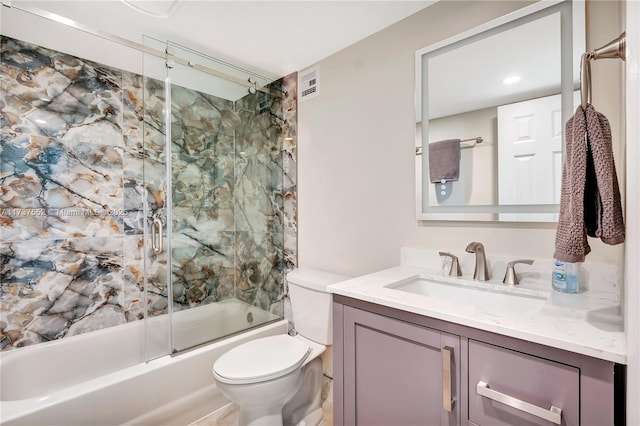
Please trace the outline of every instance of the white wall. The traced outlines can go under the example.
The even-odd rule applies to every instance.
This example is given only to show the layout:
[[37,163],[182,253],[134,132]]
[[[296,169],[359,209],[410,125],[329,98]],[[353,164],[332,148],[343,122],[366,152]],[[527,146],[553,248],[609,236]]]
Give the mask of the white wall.
[[[625,297],[625,321],[627,333],[627,349],[628,363],[627,378],[628,386],[627,425],[640,425],[640,397],[640,309],[640,262],[640,222],[636,219],[640,217],[640,171],[638,167],[640,163],[640,124],[638,120],[640,116],[640,63],[640,2],[632,1],[626,3],[627,60],[626,67],[627,86],[626,115],[627,163],[627,233],[626,256]],[[629,217],[637,218],[630,222]]]
[[460,179],[452,184],[451,196],[440,204],[435,193],[440,184],[429,184],[429,205],[435,206],[440,205],[458,206],[463,205],[492,205],[498,201],[497,186],[498,177],[496,160],[497,156],[497,107],[492,107],[429,120],[429,143],[441,140],[457,138],[464,139],[478,137],[483,137],[483,141],[480,145],[473,142],[464,142],[463,145],[468,147],[461,150],[460,167]]
[[[399,264],[400,247],[405,246],[447,250],[461,250],[471,241],[483,241],[488,253],[510,254],[516,257],[551,257],[554,249],[555,225],[532,225],[446,222],[418,222],[415,217],[414,156],[414,52],[418,49],[527,5],[521,1],[444,1],[436,4],[376,34],[329,57],[320,62],[321,95],[299,103],[299,264],[352,275],[369,273]],[[620,63],[593,65],[594,105],[610,119],[616,141],[616,152],[620,154]],[[614,1],[589,3],[590,14],[588,43],[601,45],[620,34],[620,4]],[[594,262],[621,263],[623,256],[622,246],[611,247],[591,239],[592,252],[587,259]]]

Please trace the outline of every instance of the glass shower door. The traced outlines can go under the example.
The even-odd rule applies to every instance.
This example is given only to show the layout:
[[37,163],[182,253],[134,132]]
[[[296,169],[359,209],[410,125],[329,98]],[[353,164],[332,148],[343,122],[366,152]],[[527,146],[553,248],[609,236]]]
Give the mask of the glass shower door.
[[[284,272],[282,219],[282,149],[282,129],[273,110],[281,107],[277,90],[259,90],[247,80],[257,81],[259,77],[173,44],[162,43],[162,49],[168,52],[163,71],[156,59],[149,58],[149,71],[145,83],[146,124],[150,130],[145,132],[145,180],[148,186],[146,219],[149,245],[146,292],[147,302],[147,341],[149,354],[164,346],[176,352],[282,318]],[[160,42],[148,40],[150,44],[160,46]]]

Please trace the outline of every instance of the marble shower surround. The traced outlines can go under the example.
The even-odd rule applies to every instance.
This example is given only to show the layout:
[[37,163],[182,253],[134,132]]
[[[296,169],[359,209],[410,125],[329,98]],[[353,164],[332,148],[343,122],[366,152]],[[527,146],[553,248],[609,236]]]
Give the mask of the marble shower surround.
[[[163,83],[155,80],[2,36],[1,43],[2,112],[0,116],[0,196],[1,346],[3,350],[47,341],[141,319],[145,310],[143,282],[146,252],[143,248],[144,202],[152,213],[165,207],[162,189],[164,184]],[[177,86],[172,87],[173,234],[171,264],[174,286],[175,309],[236,297],[282,316],[284,292],[283,276],[285,268],[296,266],[295,139],[284,141],[284,129],[296,136],[295,74],[272,84],[287,94],[282,100],[257,93],[233,102]],[[167,284],[164,276],[169,261],[147,257],[148,281],[146,309],[153,315],[167,313]],[[231,128],[221,120],[221,109],[241,110],[242,127]]]

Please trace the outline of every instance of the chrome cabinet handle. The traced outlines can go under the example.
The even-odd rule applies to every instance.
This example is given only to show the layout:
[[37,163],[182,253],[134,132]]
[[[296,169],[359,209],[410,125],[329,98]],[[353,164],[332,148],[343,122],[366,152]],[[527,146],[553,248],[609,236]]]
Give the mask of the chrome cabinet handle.
[[158,254],[163,251],[163,237],[162,230],[163,224],[159,214],[155,214],[152,224],[151,240],[152,246],[154,253]]
[[479,381],[476,388],[477,394],[519,410],[559,425],[562,423],[562,409],[553,406],[548,410],[529,403],[489,388],[489,384],[483,381]]
[[453,348],[448,346],[442,347],[442,379],[443,387],[442,391],[443,397],[443,409],[448,412],[452,412],[455,402],[452,396],[452,373],[451,362],[453,354]]

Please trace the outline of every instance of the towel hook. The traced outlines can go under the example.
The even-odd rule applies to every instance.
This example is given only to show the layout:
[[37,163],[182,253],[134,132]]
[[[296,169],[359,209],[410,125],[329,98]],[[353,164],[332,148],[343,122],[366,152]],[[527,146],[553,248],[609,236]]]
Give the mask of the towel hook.
[[586,52],[582,54],[581,61],[580,83],[581,99],[581,105],[584,110],[586,108],[588,103],[591,103],[591,87],[590,64],[590,52]]
[[609,58],[626,60],[626,32],[623,32],[620,36],[601,47],[590,52],[583,53],[581,60],[580,85],[581,95],[581,105],[583,109],[591,102],[591,78],[590,61],[600,59]]

